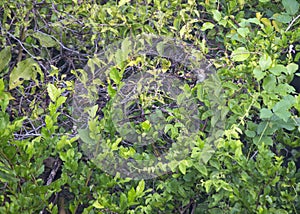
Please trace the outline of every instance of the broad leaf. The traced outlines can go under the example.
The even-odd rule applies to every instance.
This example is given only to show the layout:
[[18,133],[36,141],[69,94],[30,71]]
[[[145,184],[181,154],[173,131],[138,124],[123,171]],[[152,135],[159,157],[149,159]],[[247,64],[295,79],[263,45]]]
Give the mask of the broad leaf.
[[246,60],[250,55],[250,52],[244,47],[240,47],[238,48],[232,52],[231,56],[233,61],[237,61],[237,62]]
[[113,67],[110,71],[110,75],[109,73],[111,79],[117,84],[120,84],[121,79],[121,75],[118,69],[114,68]]
[[201,30],[201,31],[205,31],[209,29],[213,29],[215,25],[214,24],[209,22],[205,22],[202,27]]
[[262,71],[262,69],[258,66],[254,68],[253,73],[255,78],[259,81],[265,77],[266,76],[266,72]]
[[272,63],[271,57],[267,54],[264,54],[260,57],[259,64],[262,70],[266,70],[266,69],[270,68],[270,67]]
[[9,62],[10,62],[11,58],[11,53],[9,45],[8,47],[5,47],[0,53],[0,72],[5,69]]
[[39,65],[31,58],[29,58],[27,59],[22,61],[17,64],[17,68],[16,66],[12,71],[10,75],[9,88],[10,90],[15,88],[23,83],[24,80],[31,80],[31,79],[35,81],[38,86],[38,81],[36,78],[38,73],[40,74],[42,79],[43,79],[44,76]]
[[294,15],[298,12],[299,8],[299,3],[295,0],[282,0],[282,3],[287,13],[291,15]]
[[286,95],[282,100],[275,104],[275,106],[273,108],[273,112],[280,118],[286,122],[289,118],[290,118],[291,114],[289,110],[296,101],[294,97],[290,95]]
[[47,89],[48,94],[51,100],[51,101],[55,102],[60,95],[61,93],[61,91],[52,84],[48,84]]
[[46,47],[47,48],[53,47],[57,45],[57,43],[51,36],[41,32],[37,32],[33,34],[33,37],[37,38],[42,46]]
[[272,117],[273,115],[272,111],[268,109],[264,108],[260,110],[260,118],[263,119],[268,119]]
[[222,17],[221,13],[217,10],[212,10],[214,21],[215,19],[218,23],[222,18]]
[[282,73],[287,73],[287,70],[285,66],[281,65],[277,65],[269,69],[270,72],[276,76],[282,75],[280,74]]

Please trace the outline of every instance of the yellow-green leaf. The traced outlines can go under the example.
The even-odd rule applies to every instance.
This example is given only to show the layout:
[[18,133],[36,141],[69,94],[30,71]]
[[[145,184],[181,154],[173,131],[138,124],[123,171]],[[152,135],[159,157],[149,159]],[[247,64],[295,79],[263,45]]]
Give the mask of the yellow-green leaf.
[[201,31],[205,31],[209,29],[213,29],[215,25],[214,24],[209,22],[205,22],[201,28]]
[[214,21],[215,19],[218,23],[222,18],[222,17],[221,13],[217,10],[212,10]]
[[5,69],[6,65],[7,66],[11,59],[11,53],[9,45],[8,47],[4,48],[0,53],[0,72]]
[[98,200],[94,200],[96,201],[91,205],[94,207],[98,209],[101,209],[105,207],[99,203]]
[[259,60],[259,64],[262,70],[265,70],[271,67],[272,63],[272,61],[271,57],[267,54],[266,53],[262,55]]
[[53,47],[57,45],[57,43],[51,36],[44,33],[38,32],[37,32],[33,34],[33,37],[37,38],[42,46],[49,48],[49,47]]
[[118,69],[117,69],[113,67],[112,69],[111,67],[110,74],[109,72],[110,77],[116,84],[120,84],[121,79],[121,75]]
[[29,58],[18,63],[17,65],[12,71],[10,75],[9,88],[10,90],[15,88],[23,83],[24,80],[31,80],[31,79],[35,81],[38,86],[38,81],[36,78],[38,72],[41,76],[41,78],[42,80],[44,76],[39,65],[31,58]]
[[145,121],[141,123],[141,126],[143,130],[148,131],[149,131],[151,127],[151,122],[150,124],[149,120],[145,120]]
[[52,84],[48,84],[47,88],[48,94],[51,100],[51,101],[55,102],[59,96],[60,96],[62,91],[57,88]]
[[231,56],[233,61],[243,61],[247,59],[250,55],[250,52],[244,47],[240,47],[238,48],[232,52]]
[[145,188],[145,181],[143,180],[141,180],[136,188],[136,194],[137,196],[141,196]]
[[186,161],[181,161],[179,164],[179,169],[181,173],[185,175],[186,173]]
[[124,6],[122,5],[126,5],[125,4],[130,2],[130,0],[120,0],[118,4],[119,7]]

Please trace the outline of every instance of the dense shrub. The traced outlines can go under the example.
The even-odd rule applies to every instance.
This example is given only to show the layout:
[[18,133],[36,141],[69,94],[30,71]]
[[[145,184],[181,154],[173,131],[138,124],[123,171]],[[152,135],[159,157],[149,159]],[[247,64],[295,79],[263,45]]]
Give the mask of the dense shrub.
[[[300,191],[299,128],[300,96],[290,84],[298,68],[297,43],[300,37],[299,18],[299,4],[296,0],[222,1],[156,1],[143,0],[129,1],[79,1],[57,0],[15,1],[0,2],[0,178],[1,184],[0,213],[215,213],[296,213],[300,208],[299,196]],[[180,127],[170,123],[163,136],[172,138],[167,144],[166,140],[143,149],[140,157],[135,147],[125,146],[115,127],[112,108],[117,89],[139,69],[166,72],[187,82],[182,90],[197,101],[198,110],[201,114],[199,132],[189,139],[193,146],[186,157],[169,165],[170,172],[151,179],[141,179],[125,178],[119,174],[112,175],[83,151],[82,142],[86,139],[97,142],[100,138],[125,158],[143,159],[148,153],[154,157],[168,150],[180,134]],[[195,47],[202,53],[203,60],[211,63],[215,69],[220,85],[208,85],[195,83],[195,78],[188,76],[190,70],[182,68],[168,57],[125,58],[124,52],[131,51],[124,38],[137,36],[143,33],[177,39]],[[121,54],[116,57],[118,52],[112,53],[120,62],[106,73],[106,77],[99,82],[102,98],[97,97],[93,106],[89,110],[91,117],[86,132],[79,128],[73,113],[75,108],[73,97],[76,93],[76,84],[89,84],[87,88],[93,92],[89,75],[95,71],[93,65],[99,63],[99,53],[117,41],[121,41]],[[222,132],[216,135],[211,147],[207,146],[206,140],[217,125],[216,118],[223,121]],[[145,134],[152,126],[145,119],[138,130]],[[209,98],[213,93],[220,106],[214,106]],[[173,110],[175,117],[184,117],[183,112]]]

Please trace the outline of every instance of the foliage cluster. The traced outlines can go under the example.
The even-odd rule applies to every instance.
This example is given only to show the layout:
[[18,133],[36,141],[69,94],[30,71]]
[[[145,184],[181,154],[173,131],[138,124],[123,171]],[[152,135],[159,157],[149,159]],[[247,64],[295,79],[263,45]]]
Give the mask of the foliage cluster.
[[[34,0],[0,1],[0,186],[0,213],[206,213],[296,213],[300,208],[300,150],[300,119],[300,97],[290,83],[298,69],[297,44],[300,38],[299,17],[299,4],[297,0],[260,0],[248,2],[242,0],[196,1],[163,0],[107,1]],[[135,180],[107,174],[82,152],[79,138],[85,135],[77,132],[72,114],[75,79],[85,77],[84,66],[92,61],[94,56],[112,42],[143,33],[148,33],[180,39],[197,47],[216,68],[223,90],[224,105],[220,106],[225,125],[223,136],[215,142],[216,150],[212,153],[206,149],[204,141],[214,113],[199,104],[199,111],[208,113],[201,115],[208,125],[202,125],[199,135],[189,156],[179,162],[175,162],[170,173],[148,180]],[[101,115],[101,120],[96,119],[89,122],[89,139],[116,134],[111,119],[110,103],[107,99],[103,106],[89,110],[92,116]],[[112,99],[115,95],[115,85],[122,84],[125,64],[117,69],[112,69],[106,84],[102,86]],[[202,84],[190,85],[186,88],[208,107],[207,92],[202,92]],[[135,151],[118,145],[118,139],[114,139],[114,149],[122,153],[124,158],[132,156]],[[172,63],[166,59],[150,60],[147,65],[163,64],[167,70]],[[139,128],[140,132],[147,132],[150,125],[144,121]],[[165,131],[174,136],[178,134],[172,125]],[[126,59],[127,64],[135,65],[137,59]],[[162,152],[154,148],[146,148],[154,152]]]

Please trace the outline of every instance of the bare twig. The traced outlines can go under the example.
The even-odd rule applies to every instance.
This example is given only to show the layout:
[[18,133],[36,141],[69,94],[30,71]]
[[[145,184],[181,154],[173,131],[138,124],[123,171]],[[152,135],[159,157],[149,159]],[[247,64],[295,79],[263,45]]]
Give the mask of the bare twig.
[[51,184],[53,181],[62,163],[61,162],[58,158],[56,161],[55,159],[54,165],[51,171],[49,176],[48,177],[46,184],[47,186]]
[[57,42],[61,47],[62,48],[71,52],[75,53],[79,55],[86,56],[91,56],[88,54],[84,54],[79,52],[79,51],[71,49],[67,47],[62,43],[55,37],[53,36],[40,31],[36,31],[39,33],[43,34],[47,36],[49,36]]
[[7,32],[8,35],[15,40],[16,40],[26,53],[32,57],[34,59],[36,59],[36,57],[29,52],[24,46],[22,42],[23,41],[21,41],[12,34],[9,32]]
[[285,32],[289,31],[292,26],[295,22],[296,20],[300,18],[300,15],[299,15],[293,19],[285,31]]

